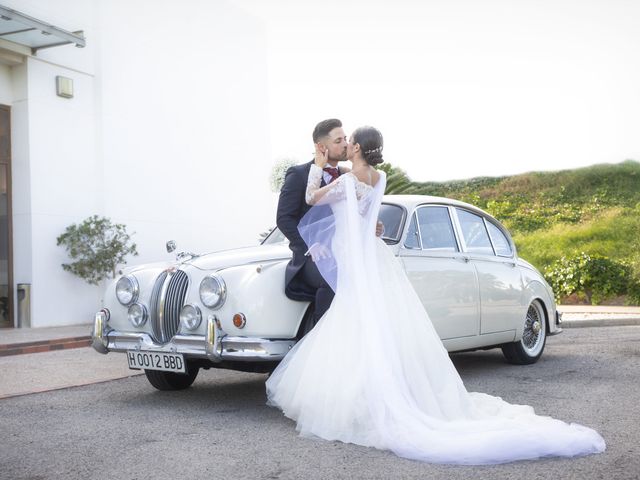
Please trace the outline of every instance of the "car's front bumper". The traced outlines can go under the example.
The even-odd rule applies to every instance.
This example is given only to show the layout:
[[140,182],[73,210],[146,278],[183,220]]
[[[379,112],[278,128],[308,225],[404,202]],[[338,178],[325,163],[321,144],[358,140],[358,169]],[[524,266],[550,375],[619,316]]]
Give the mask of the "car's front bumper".
[[108,315],[103,310],[96,314],[94,321],[94,329],[92,333],[92,345],[95,350],[104,354],[111,352],[124,352],[133,350],[174,353],[181,353],[187,358],[207,359],[212,362],[217,363],[227,360],[253,362],[280,361],[297,342],[293,339],[269,339],[249,337],[233,337],[225,334],[220,327],[214,315],[207,318],[206,335],[176,335],[166,344],[157,344],[150,335],[144,332],[126,332],[116,331],[108,326]]

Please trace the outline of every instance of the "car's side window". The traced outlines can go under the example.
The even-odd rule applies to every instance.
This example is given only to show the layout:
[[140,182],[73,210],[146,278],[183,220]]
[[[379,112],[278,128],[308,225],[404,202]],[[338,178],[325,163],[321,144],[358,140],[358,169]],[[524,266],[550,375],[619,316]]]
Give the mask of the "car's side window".
[[400,207],[396,205],[388,204],[383,203],[380,208],[378,219],[384,226],[384,231],[383,238],[393,240],[397,242],[401,233],[400,230],[402,226],[404,214],[404,210]]
[[476,253],[490,255],[494,255],[494,253],[485,224],[482,217],[457,207],[456,210],[465,242],[467,252],[472,253]]
[[417,227],[416,214],[414,213],[411,217],[411,221],[408,230],[404,245],[406,248],[413,249],[421,249],[419,235]]
[[417,209],[417,216],[422,246],[423,250],[454,252],[458,251],[458,247],[456,241],[452,223],[449,214],[448,208],[444,206],[428,206]]
[[496,251],[496,255],[511,257],[513,252],[510,244],[508,240],[502,231],[496,226],[487,220],[487,224],[490,236]]

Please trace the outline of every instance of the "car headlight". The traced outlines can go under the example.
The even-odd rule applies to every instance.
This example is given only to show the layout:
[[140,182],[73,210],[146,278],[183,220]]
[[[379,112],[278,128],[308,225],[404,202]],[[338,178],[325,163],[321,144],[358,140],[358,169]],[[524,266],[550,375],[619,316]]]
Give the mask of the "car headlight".
[[140,327],[146,323],[148,317],[148,313],[146,307],[139,303],[134,303],[129,307],[128,312],[128,318],[134,327]]
[[187,304],[181,309],[180,314],[180,321],[182,325],[189,330],[193,330],[197,329],[201,322],[202,317],[200,309],[194,305]]
[[217,275],[213,274],[205,277],[200,284],[199,291],[200,299],[205,306],[212,309],[219,308],[223,305],[226,298],[226,286],[224,280]]
[[133,275],[126,275],[119,279],[116,285],[116,296],[119,302],[124,306],[128,306],[135,302],[138,298],[139,292],[139,285],[136,279]]

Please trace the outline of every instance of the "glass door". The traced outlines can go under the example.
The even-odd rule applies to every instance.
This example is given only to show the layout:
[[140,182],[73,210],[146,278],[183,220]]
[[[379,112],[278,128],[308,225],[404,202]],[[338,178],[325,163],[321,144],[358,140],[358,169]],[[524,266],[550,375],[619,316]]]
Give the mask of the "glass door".
[[0,327],[13,327],[13,289],[12,266],[12,242],[11,219],[11,160],[10,107],[0,104]]

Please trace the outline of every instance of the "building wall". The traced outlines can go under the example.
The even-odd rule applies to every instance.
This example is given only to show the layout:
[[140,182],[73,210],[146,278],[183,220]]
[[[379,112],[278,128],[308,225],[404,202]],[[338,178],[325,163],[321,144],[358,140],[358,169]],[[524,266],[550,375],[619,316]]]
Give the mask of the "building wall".
[[[56,245],[56,239],[68,225],[78,222],[95,213],[103,213],[103,203],[98,186],[102,184],[102,169],[95,151],[96,130],[94,76],[85,72],[74,71],[29,57],[27,64],[29,141],[29,156],[30,170],[28,179],[31,199],[30,220],[31,224],[32,304],[32,326],[61,325],[90,321],[90,313],[100,299],[100,292],[77,277],[62,270],[61,264],[68,261],[64,250]],[[55,95],[55,75],[61,75],[74,79],[74,99],[65,99]],[[22,241],[18,230],[16,244]],[[15,181],[25,180],[17,177]]]
[[[96,97],[94,67],[96,50],[90,45],[81,50],[71,45],[42,50],[35,55],[24,57],[23,63],[9,68],[12,90],[8,103],[12,108],[13,263],[14,267],[14,283],[31,283],[31,327],[66,325],[91,321],[90,312],[100,300],[100,290],[63,271],[60,265],[68,260],[62,249],[56,246],[56,238],[66,226],[93,213],[102,206],[103,200],[91,186],[103,184],[95,146],[96,125],[95,114]],[[8,0],[3,5],[68,30],[84,29],[87,36],[93,34],[94,4],[78,0],[56,0],[46,1],[22,0],[18,2]],[[55,95],[55,78],[58,74],[74,80],[75,97],[67,100]]]
[[[274,199],[268,190],[269,156],[267,117],[266,48],[262,26],[250,16],[225,2],[136,1],[25,0],[2,3],[26,14],[68,30],[84,29],[88,47],[63,46],[41,51],[18,66],[0,69],[0,97],[12,102],[14,266],[14,283],[32,283],[32,327],[88,323],[99,306],[104,286],[93,287],[60,268],[68,260],[63,248],[56,246],[56,238],[68,226],[94,214],[105,215],[132,231],[141,256],[130,260],[130,264],[172,258],[164,250],[164,242],[173,237],[181,249],[202,252],[254,243],[259,233],[274,223]],[[65,100],[55,95],[55,75],[73,78],[75,98]]]
[[99,74],[102,96],[102,150],[104,157],[106,211],[115,219],[131,227],[141,247],[138,262],[174,258],[163,250],[166,240],[175,239],[179,249],[203,252],[255,243],[259,233],[275,223],[274,207],[268,185],[270,167],[267,110],[267,57],[264,31],[256,20],[226,2],[190,1],[186,3],[140,1],[111,1],[100,15],[102,36]]

